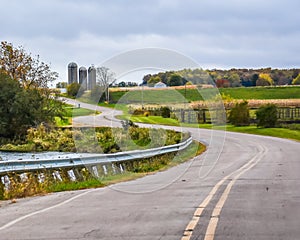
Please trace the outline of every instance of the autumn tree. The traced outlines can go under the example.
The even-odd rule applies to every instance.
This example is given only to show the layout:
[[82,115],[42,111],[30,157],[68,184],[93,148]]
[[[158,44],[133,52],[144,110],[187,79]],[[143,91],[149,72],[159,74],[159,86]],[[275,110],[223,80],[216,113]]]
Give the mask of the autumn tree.
[[274,82],[270,75],[271,74],[266,73],[263,73],[259,74],[259,77],[257,81],[256,82],[256,86],[269,86],[274,85]]
[[160,77],[158,76],[153,76],[148,80],[147,85],[150,87],[152,87],[157,83],[162,81]]
[[300,72],[297,77],[293,79],[292,84],[295,85],[300,85]]
[[228,79],[232,87],[238,87],[242,84],[240,84],[241,79],[240,81],[240,76],[236,73],[231,74],[228,78]]
[[56,72],[51,71],[50,66],[42,61],[40,59],[39,55],[34,58],[23,49],[23,47],[14,47],[11,43],[5,42],[1,42],[0,49],[0,69],[9,76],[13,79],[19,81],[21,85],[25,88],[47,88],[50,83],[57,79],[58,75]]

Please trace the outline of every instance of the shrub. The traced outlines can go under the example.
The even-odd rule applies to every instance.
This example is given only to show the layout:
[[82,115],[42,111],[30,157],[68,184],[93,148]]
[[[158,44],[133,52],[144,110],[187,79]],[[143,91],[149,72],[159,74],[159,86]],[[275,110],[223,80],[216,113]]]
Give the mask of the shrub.
[[163,118],[170,118],[171,110],[167,107],[162,107],[161,110],[161,114]]
[[146,113],[145,111],[143,115],[146,117],[150,116],[150,112],[148,111],[146,111]]
[[277,123],[278,118],[277,115],[277,109],[276,105],[272,104],[268,104],[260,107],[256,112],[257,122],[258,120],[257,125],[258,127],[262,127],[266,128],[275,127]]
[[84,92],[83,89],[81,87],[81,85],[77,83],[73,83],[67,86],[67,95],[70,97],[77,97],[75,96],[80,97],[83,93]]
[[231,109],[229,116],[229,122],[233,124],[235,126],[248,126],[250,123],[250,115],[247,101],[244,101],[240,103],[236,103],[235,107]]

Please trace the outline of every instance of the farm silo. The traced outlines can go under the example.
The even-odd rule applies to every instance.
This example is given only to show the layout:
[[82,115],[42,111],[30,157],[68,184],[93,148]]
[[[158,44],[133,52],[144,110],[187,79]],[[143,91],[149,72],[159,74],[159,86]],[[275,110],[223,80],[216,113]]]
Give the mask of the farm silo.
[[86,68],[82,66],[82,67],[79,68],[79,84],[81,85],[82,89],[87,90],[87,70]]
[[73,62],[71,62],[70,64],[69,62],[68,69],[68,84],[74,83],[78,83],[78,71],[77,73],[78,69],[76,68],[78,68],[77,64]]
[[91,90],[96,86],[96,70],[94,66],[92,64],[92,66],[88,68],[88,89]]

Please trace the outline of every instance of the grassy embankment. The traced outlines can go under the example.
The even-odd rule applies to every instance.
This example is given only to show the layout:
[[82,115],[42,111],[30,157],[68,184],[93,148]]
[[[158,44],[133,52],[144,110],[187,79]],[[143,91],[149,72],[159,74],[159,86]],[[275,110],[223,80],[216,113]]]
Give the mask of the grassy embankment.
[[[156,173],[156,172],[165,170],[169,168],[177,165],[181,163],[189,160],[198,155],[199,155],[205,151],[205,146],[197,142],[193,142],[186,150],[180,152],[174,157],[170,160],[170,154],[164,154],[160,160],[161,163],[159,165],[155,164],[155,169],[152,171],[145,171],[141,170],[135,171],[128,171],[121,174],[104,176],[98,179],[94,178],[89,179],[85,181],[79,182],[81,181],[73,182],[57,182],[49,186],[44,190],[47,192],[54,192],[72,190],[76,190],[90,188],[102,187],[121,182],[133,180],[147,175]],[[150,166],[148,164],[147,168]]]
[[[19,178],[16,174],[13,174],[11,180],[11,186],[8,192],[5,188],[0,188],[0,199],[4,200],[25,197],[52,192],[74,190],[103,187],[120,182],[132,180],[167,169],[178,164],[191,159],[205,151],[205,146],[194,141],[188,148],[177,153],[171,153],[153,157],[149,159],[144,159],[136,162],[133,169],[124,172],[120,174],[112,174],[104,175],[100,178],[93,177],[90,173],[86,172],[84,180],[76,181],[72,181],[69,179],[65,179],[61,181],[54,180],[52,177],[46,178],[45,182],[40,182],[34,173],[27,175],[27,180],[25,181],[18,182]],[[45,175],[50,174],[45,171]]]

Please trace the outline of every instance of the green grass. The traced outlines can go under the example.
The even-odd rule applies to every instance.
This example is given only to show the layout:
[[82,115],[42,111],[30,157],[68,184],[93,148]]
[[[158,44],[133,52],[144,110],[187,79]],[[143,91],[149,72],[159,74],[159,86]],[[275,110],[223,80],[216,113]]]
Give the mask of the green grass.
[[73,190],[77,190],[91,188],[102,187],[106,185],[101,182],[101,181],[95,178],[80,182],[79,181],[69,182],[58,182],[51,185],[47,187],[46,192],[57,192]]
[[55,120],[56,126],[60,127],[67,126],[72,124],[72,117],[84,116],[96,114],[100,114],[100,112],[83,108],[74,107],[66,104],[64,107],[65,112],[64,117],[62,120],[60,117],[55,117]]
[[135,122],[142,123],[155,124],[175,126],[189,127],[198,128],[222,130],[226,130],[228,131],[244,133],[276,137],[290,139],[300,141],[300,129],[299,125],[283,125],[282,127],[272,128],[259,128],[255,125],[248,126],[242,127],[236,127],[229,124],[225,126],[220,126],[209,124],[197,124],[179,123],[176,119],[164,118],[160,116],[151,116],[147,117],[141,116],[136,116],[124,115],[118,117],[121,119],[129,119]]
[[220,92],[230,96],[235,99],[295,99],[300,98],[300,87],[252,87],[250,88],[231,88],[225,89],[227,88],[220,89]]
[[178,121],[179,120],[168,118],[164,118],[160,116],[149,116],[147,117],[143,116],[139,116],[131,115],[133,116],[127,115],[121,115],[123,116],[118,116],[119,119],[124,120],[130,120],[134,122],[144,123],[151,124],[169,125],[174,126],[178,126],[180,125]]
[[294,140],[300,141],[300,132],[299,130],[295,130],[284,128],[257,128],[256,126],[250,125],[252,126],[240,127],[235,127],[231,125],[227,125],[226,131],[227,130],[228,131],[244,133],[253,134],[259,135],[276,137]]
[[66,115],[64,116],[68,117],[72,117],[73,115],[73,117],[84,116],[95,114],[99,114],[99,112],[96,112],[93,110],[83,108],[71,107],[67,107],[65,108],[66,112]]
[[190,89],[172,90],[168,89],[164,90],[146,90],[144,91],[140,90],[124,92],[111,92],[110,95],[113,102],[132,103],[156,103],[160,104],[167,103],[183,103],[187,101],[196,101],[203,100],[202,96],[211,97],[215,95],[217,91],[224,94],[229,95],[234,99],[295,99],[300,98],[300,87],[296,86],[297,87],[244,87],[236,88],[204,89],[200,89],[200,95],[198,89]]

